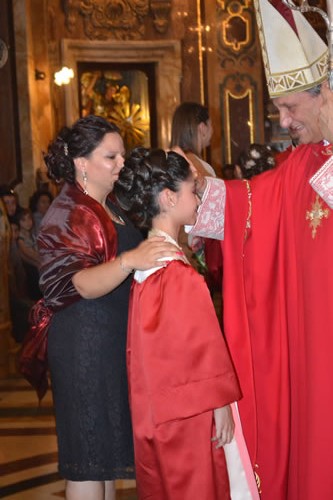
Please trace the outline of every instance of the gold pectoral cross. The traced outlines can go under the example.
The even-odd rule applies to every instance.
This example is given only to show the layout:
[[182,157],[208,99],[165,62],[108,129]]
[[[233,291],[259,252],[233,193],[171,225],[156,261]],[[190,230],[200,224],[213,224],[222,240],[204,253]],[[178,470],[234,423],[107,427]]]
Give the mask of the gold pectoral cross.
[[329,209],[323,207],[323,204],[318,194],[317,195],[315,200],[313,203],[311,210],[306,212],[306,220],[310,220],[309,225],[312,230],[312,238],[314,239],[316,235],[317,229],[321,224],[322,219],[326,218],[327,219],[329,215]]

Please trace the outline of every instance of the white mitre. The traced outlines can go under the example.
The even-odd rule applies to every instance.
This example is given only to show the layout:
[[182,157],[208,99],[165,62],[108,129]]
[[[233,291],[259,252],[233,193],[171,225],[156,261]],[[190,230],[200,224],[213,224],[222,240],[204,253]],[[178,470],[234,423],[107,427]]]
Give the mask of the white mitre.
[[269,93],[271,98],[277,97],[291,93],[303,91],[323,82],[327,77],[328,47],[300,12],[292,10],[290,12],[294,20],[298,35],[279,11],[267,0],[254,0],[255,9],[264,65]]

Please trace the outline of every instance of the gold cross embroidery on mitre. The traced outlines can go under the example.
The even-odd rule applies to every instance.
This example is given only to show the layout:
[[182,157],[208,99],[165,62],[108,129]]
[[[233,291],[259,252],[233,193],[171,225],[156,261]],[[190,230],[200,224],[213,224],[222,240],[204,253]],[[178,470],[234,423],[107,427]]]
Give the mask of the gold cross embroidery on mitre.
[[325,218],[327,219],[329,215],[329,209],[327,208],[323,208],[323,205],[321,200],[318,194],[317,194],[311,210],[306,212],[306,220],[310,220],[309,225],[311,229],[312,227],[312,238],[314,239],[316,235],[317,229],[321,224],[322,219]]

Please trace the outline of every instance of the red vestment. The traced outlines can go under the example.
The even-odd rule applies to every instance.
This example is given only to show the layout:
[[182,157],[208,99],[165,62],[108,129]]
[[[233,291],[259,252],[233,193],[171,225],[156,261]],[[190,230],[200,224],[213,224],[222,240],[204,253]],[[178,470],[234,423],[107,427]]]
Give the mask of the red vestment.
[[282,163],[287,160],[290,155],[293,151],[294,150],[294,146],[293,145],[289,145],[286,149],[281,152],[277,153],[275,156],[275,167],[279,166]]
[[214,435],[213,410],[239,399],[240,393],[238,382],[219,325],[209,292],[203,278],[194,269],[180,261],[172,261],[164,268],[158,270],[141,283],[133,282],[129,317],[127,358],[130,399],[134,433],[137,487],[140,499],[177,500],[221,500],[230,498],[223,448],[216,450],[210,438]]
[[[333,455],[333,399],[330,395],[333,377],[333,337],[333,271],[330,265],[333,247],[333,215],[325,202],[321,200],[322,220],[314,233],[309,219],[316,194],[309,184],[309,180],[327,158],[328,150],[321,144],[298,147],[280,167],[254,178],[250,183],[251,197],[244,182],[227,182],[224,253],[224,308],[225,332],[244,396],[239,405],[243,429],[252,462],[261,480],[263,500],[331,500],[333,496],[333,477],[331,466]],[[246,226],[250,219],[251,227]]]

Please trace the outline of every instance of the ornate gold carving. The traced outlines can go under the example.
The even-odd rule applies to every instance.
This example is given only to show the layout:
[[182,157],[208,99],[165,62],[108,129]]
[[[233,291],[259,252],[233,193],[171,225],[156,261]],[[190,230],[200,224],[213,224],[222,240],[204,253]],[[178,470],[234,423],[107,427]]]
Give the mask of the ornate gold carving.
[[169,23],[169,19],[171,8],[171,0],[150,0],[150,7],[154,17],[154,21],[153,22],[156,30],[160,33],[164,33],[167,31]]
[[217,0],[218,6],[217,10],[218,28],[218,54],[220,58],[222,66],[225,66],[226,57],[230,62],[238,59],[242,59],[251,65],[255,62],[256,50],[254,43],[255,39],[254,20],[254,14],[249,0]]
[[311,210],[306,212],[306,220],[310,220],[309,225],[312,230],[312,238],[314,239],[316,235],[318,227],[321,225],[322,219],[326,218],[327,219],[329,215],[329,208],[323,208],[323,204],[318,194],[317,194]]
[[234,1],[227,6],[227,16],[221,23],[223,43],[237,53],[249,44],[250,38],[250,20],[248,13],[244,12],[243,6],[241,6],[238,2]]
[[80,15],[83,19],[84,32],[89,39],[94,39],[105,40],[111,38],[123,40],[134,40],[143,38],[144,34],[144,17],[148,15],[149,9],[149,0],[63,0],[63,8],[65,15],[67,28],[72,31],[76,20]]
[[63,10],[65,14],[65,25],[69,32],[72,32],[75,26],[76,22],[76,17],[77,19],[76,13],[79,4],[78,0],[63,0],[62,3]]

